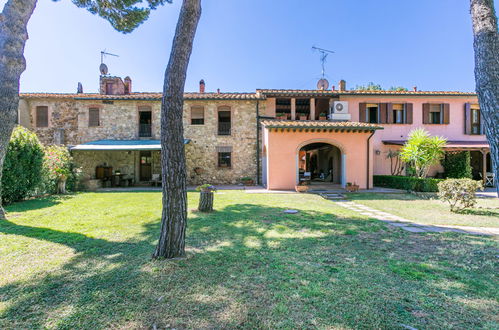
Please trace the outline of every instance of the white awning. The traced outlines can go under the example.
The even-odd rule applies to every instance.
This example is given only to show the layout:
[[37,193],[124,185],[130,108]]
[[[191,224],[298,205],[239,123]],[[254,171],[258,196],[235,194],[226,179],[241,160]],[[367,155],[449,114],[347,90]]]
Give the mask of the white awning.
[[[75,151],[116,151],[153,150],[161,150],[161,142],[158,140],[98,140],[70,147],[70,150]],[[191,141],[188,139],[184,139],[184,144],[187,144]]]

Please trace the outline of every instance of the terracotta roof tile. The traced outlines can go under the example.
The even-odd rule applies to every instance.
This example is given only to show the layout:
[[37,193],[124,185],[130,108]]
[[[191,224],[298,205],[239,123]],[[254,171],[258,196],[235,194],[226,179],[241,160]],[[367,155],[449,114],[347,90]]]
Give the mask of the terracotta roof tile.
[[[69,93],[21,93],[19,97],[26,98],[50,98],[65,99],[88,100],[161,100],[162,97],[162,93],[134,93],[123,95],[106,95],[95,93],[85,93],[81,94]],[[184,98],[188,100],[260,100],[262,99],[261,95],[254,93],[185,93]]]
[[258,89],[257,92],[265,96],[330,96],[353,95],[388,95],[386,96],[395,95],[420,96],[476,96],[476,93],[472,92],[446,91],[390,91],[386,90],[376,91],[352,90],[341,91],[325,90],[297,90],[289,89],[291,90],[283,89]]
[[262,125],[268,128],[315,128],[319,129],[324,128],[356,129],[368,130],[372,130],[383,129],[383,127],[375,124],[363,123],[359,122],[341,121],[326,121],[308,120],[304,121],[296,120],[282,120],[266,119],[261,121]]

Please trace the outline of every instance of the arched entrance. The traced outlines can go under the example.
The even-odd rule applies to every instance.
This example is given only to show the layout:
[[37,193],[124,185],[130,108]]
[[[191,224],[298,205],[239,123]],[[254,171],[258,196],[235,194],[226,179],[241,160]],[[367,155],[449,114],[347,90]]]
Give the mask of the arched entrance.
[[321,142],[313,142],[303,146],[298,150],[297,173],[297,182],[307,182],[311,185],[316,185],[320,186],[325,185],[345,185],[345,176],[344,155],[339,148],[329,143]]

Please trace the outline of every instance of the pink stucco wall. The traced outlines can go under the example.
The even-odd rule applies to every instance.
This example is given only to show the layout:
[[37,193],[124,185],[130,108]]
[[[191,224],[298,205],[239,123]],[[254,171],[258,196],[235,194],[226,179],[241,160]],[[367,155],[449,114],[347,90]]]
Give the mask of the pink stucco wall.
[[[431,96],[408,97],[406,96],[372,96],[368,97],[364,96],[341,96],[340,100],[349,102],[349,109],[352,116],[352,121],[359,121],[359,103],[365,102],[366,103],[413,103],[413,124],[379,124],[385,128],[376,132],[372,139],[374,155],[374,174],[390,174],[390,162],[386,157],[389,149],[396,149],[396,146],[388,146],[383,144],[382,140],[406,140],[410,131],[421,126],[431,134],[442,136],[449,140],[458,141],[486,141],[485,135],[468,135],[464,134],[465,121],[464,112],[465,103],[478,103],[477,97],[455,96],[451,97]],[[450,124],[433,125],[423,124],[422,105],[425,103],[448,103],[450,106]],[[433,175],[444,170],[441,166],[435,166],[429,175]],[[376,150],[380,150],[380,154],[376,154]]]
[[[265,158],[267,171],[267,188],[272,190],[289,189],[294,189],[297,177],[297,159],[300,148],[311,143],[320,142],[332,144],[340,149],[343,155],[346,155],[346,165],[345,170],[346,178],[346,182],[357,183],[361,189],[365,189],[367,184],[367,140],[371,133],[321,132],[301,132],[297,131],[283,132],[270,131],[264,128],[264,148],[267,157]],[[370,162],[370,174],[373,170],[372,152],[371,147]],[[372,176],[371,176],[369,185],[372,186]]]

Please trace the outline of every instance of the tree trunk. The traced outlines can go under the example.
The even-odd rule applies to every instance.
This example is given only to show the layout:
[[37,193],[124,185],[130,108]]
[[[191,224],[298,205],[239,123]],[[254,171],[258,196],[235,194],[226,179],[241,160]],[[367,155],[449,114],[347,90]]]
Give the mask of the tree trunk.
[[200,198],[198,207],[198,211],[203,212],[211,212],[213,211],[214,193],[211,191],[201,191],[200,194]]
[[3,168],[3,164],[11,134],[16,123],[19,98],[19,83],[20,77],[26,66],[24,55],[24,49],[27,38],[28,40],[27,28],[27,24],[31,16],[36,5],[36,0],[9,0],[5,5],[2,13],[0,13],[0,219],[6,218],[5,217],[1,201],[1,183]]
[[201,15],[201,0],[183,0],[174,38],[169,61],[165,74],[165,78],[161,110],[161,142],[162,150],[161,154],[163,203],[161,231],[159,241],[153,256],[155,258],[173,258],[185,256],[185,236],[187,217],[186,170],[183,130],[183,96],[187,70],[197,26]]
[[[499,37],[497,19],[494,9],[494,0],[471,0],[471,13],[473,25],[475,60],[475,74],[476,86],[482,117],[485,123],[485,132],[490,145],[492,162],[496,180],[499,179]],[[499,194],[499,186],[496,182],[496,188]]]

